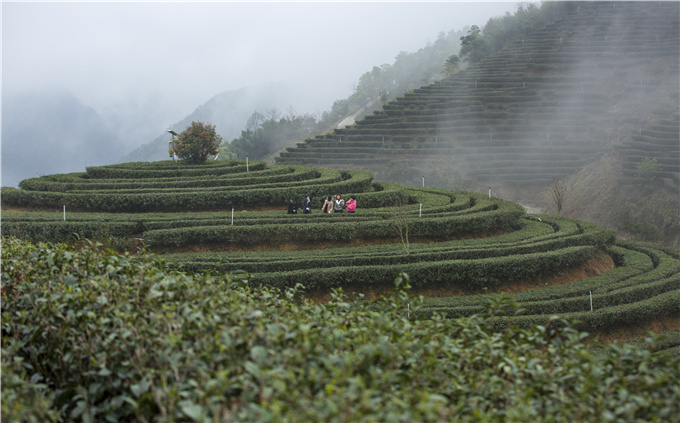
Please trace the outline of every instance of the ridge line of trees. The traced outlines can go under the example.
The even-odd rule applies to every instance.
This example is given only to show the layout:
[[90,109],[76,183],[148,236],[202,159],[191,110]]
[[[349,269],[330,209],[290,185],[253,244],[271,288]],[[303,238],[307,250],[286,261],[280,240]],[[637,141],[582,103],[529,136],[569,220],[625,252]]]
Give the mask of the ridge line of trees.
[[312,114],[296,115],[291,109],[284,116],[274,108],[263,114],[257,110],[252,114],[240,136],[221,148],[220,156],[226,159],[232,158],[262,160],[294,142],[300,142],[316,134],[332,130],[342,119],[364,108],[362,115],[366,115],[380,108],[389,101],[411,90],[453,75],[465,65],[476,63],[500,50],[509,42],[537,28],[554,21],[567,12],[575,9],[583,2],[542,2],[540,6],[532,3],[520,5],[515,14],[507,13],[503,16],[490,18],[483,27],[474,25],[459,31],[440,32],[436,41],[412,53],[401,51],[392,65],[374,66],[372,70],[363,74],[354,86],[354,92],[346,99],[336,100],[329,111],[323,112],[320,118]]

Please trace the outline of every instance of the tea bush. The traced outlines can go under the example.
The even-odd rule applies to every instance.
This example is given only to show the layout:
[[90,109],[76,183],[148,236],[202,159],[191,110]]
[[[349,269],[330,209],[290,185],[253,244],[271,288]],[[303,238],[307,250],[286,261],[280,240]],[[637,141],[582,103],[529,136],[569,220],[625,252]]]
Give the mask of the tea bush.
[[[347,302],[338,290],[327,304],[314,304],[298,297],[295,287],[281,291],[251,287],[245,274],[215,276],[175,272],[156,256],[116,255],[91,242],[76,248],[51,244],[34,244],[3,237],[2,274],[2,420],[53,421],[56,416],[69,421],[329,421],[671,421],[680,415],[680,359],[670,355],[656,356],[651,339],[644,346],[610,345],[591,350],[581,340],[587,335],[556,319],[523,329],[510,325],[499,331],[482,315],[446,321],[436,315],[426,321],[412,318],[422,300],[408,295],[408,276],[398,276],[393,296],[373,302]],[[489,304],[488,314],[498,316],[513,306],[501,297]]]

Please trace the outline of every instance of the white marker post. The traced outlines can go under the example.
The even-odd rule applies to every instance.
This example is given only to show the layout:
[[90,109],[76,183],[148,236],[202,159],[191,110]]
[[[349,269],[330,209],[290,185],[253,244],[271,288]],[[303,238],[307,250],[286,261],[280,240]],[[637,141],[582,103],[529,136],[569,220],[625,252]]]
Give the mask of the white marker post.
[[425,187],[425,178],[426,177],[422,176],[422,186]]
[[418,204],[420,204],[419,217],[422,217],[422,203],[422,202]]
[[66,216],[65,205],[63,205],[63,220],[66,221]]
[[247,172],[249,172],[249,165],[248,156],[246,156],[246,162]]
[[491,197],[491,187],[489,187],[489,191],[488,196],[489,194],[489,200]]
[[232,207],[231,221],[231,225],[233,225],[234,219],[234,207]]

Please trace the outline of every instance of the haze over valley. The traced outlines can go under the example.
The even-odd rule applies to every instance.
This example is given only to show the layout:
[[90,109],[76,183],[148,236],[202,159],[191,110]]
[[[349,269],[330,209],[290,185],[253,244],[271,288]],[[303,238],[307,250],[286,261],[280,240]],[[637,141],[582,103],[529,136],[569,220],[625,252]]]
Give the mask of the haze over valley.
[[2,3],[2,186],[16,186],[23,179],[51,173],[84,171],[85,167],[132,159],[130,153],[180,125],[218,95],[238,99],[228,107],[238,123],[228,128],[217,127],[227,141],[239,135],[253,111],[281,110],[320,115],[337,100],[350,96],[360,76],[375,66],[392,63],[401,52],[413,52],[437,40],[439,34],[486,22],[491,17],[515,11],[516,2],[484,3],[463,2],[433,3],[20,3]]

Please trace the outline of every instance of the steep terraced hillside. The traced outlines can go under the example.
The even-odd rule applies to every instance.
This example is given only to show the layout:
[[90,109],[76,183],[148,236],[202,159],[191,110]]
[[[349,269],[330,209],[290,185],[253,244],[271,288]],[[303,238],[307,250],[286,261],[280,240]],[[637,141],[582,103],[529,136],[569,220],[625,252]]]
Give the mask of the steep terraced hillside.
[[679,34],[680,6],[677,2],[589,2],[577,4],[556,21],[509,44],[498,53],[451,77],[408,93],[352,126],[310,139],[279,155],[277,164],[307,164],[372,171],[378,178],[416,186],[424,175],[429,184],[449,188],[478,190],[488,185],[502,193],[546,189],[555,178],[565,179],[607,155],[615,155],[623,160],[627,177],[633,178],[636,165],[646,157],[655,158],[661,166],[659,175],[676,186],[679,180],[678,129]]

